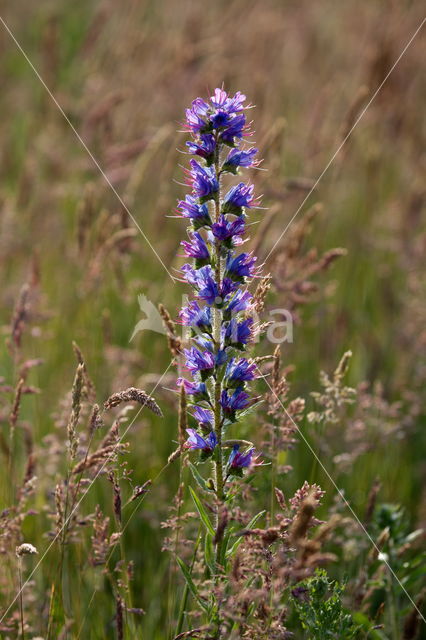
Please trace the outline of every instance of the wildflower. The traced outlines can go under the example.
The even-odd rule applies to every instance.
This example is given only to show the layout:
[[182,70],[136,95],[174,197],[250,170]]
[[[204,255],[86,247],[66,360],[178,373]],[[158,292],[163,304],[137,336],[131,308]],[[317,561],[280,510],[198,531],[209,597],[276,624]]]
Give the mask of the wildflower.
[[255,265],[256,261],[256,257],[246,253],[243,253],[233,257],[229,254],[226,261],[225,270],[226,276],[235,281],[244,282],[244,279],[253,277],[256,273]]
[[250,184],[246,184],[242,182],[231,188],[224,197],[222,209],[222,213],[231,213],[235,215],[241,215],[243,212],[243,207],[251,208],[255,203],[254,192],[254,186]]
[[207,166],[210,166],[213,161],[216,144],[214,136],[210,134],[201,135],[198,142],[191,141],[186,143],[186,144],[191,154],[197,155],[205,159],[207,163]]
[[220,400],[220,404],[223,410],[224,415],[232,422],[234,422],[236,417],[236,412],[245,409],[249,404],[250,397],[248,393],[244,392],[241,387],[234,390],[233,395],[229,395],[227,391],[223,389]]
[[229,153],[222,167],[222,171],[228,171],[236,174],[238,167],[246,167],[254,166],[258,164],[254,159],[254,157],[258,151],[255,147],[248,150],[241,150],[233,147]]
[[248,309],[252,300],[252,296],[249,291],[238,290],[231,298],[227,300],[227,304],[224,315],[225,320],[228,320],[232,315]]
[[179,313],[179,317],[183,325],[188,326],[195,327],[203,331],[210,331],[211,327],[211,309],[209,306],[201,307],[199,305],[195,300],[189,302],[187,306],[182,307]]
[[214,417],[212,411],[198,406],[194,406],[192,414],[193,416],[202,428],[212,427]]
[[234,146],[234,138],[242,139],[244,130],[246,127],[246,119],[244,114],[239,114],[234,117],[226,128],[222,132],[220,137],[222,141],[226,144],[230,146]]
[[246,100],[246,96],[240,92],[237,92],[233,98],[228,97],[227,92],[222,89],[217,88],[215,91],[214,96],[211,97],[211,102],[214,107],[221,109],[225,111],[230,114],[238,112],[243,109],[243,104]]
[[199,400],[210,400],[209,395],[207,391],[207,387],[204,382],[190,381],[184,378],[179,377],[176,382],[177,386],[179,387],[183,384],[186,394],[194,396],[194,399]]
[[221,214],[217,222],[212,225],[212,235],[218,240],[222,242],[229,248],[241,244],[242,240],[241,237],[245,230],[245,219],[244,215],[232,221],[228,220],[225,215]]
[[249,449],[244,453],[239,452],[239,446],[237,443],[233,448],[228,460],[227,467],[229,475],[242,475],[242,469],[252,466],[253,460],[254,448]]
[[195,195],[200,198],[200,202],[201,204],[213,198],[218,190],[219,184],[213,167],[203,167],[195,160],[190,160],[191,169],[188,174],[189,183],[192,187]]
[[185,447],[191,449],[191,450],[200,449],[205,453],[212,453],[217,443],[217,437],[214,431],[210,432],[210,433],[207,437],[203,437],[198,434],[196,430],[191,428],[186,430],[189,435],[189,437],[185,444]]
[[240,322],[239,322],[233,317],[224,329],[223,339],[226,346],[234,346],[241,349],[252,339],[253,333],[253,318],[248,318]]
[[225,372],[225,383],[227,388],[241,388],[244,383],[253,380],[256,376],[255,374],[256,370],[256,363],[251,363],[244,358],[237,360],[233,358],[228,363]]
[[210,375],[214,367],[215,361],[214,355],[209,351],[200,352],[199,350],[194,347],[189,348],[191,349],[184,349],[184,354],[186,358],[186,366],[191,373],[201,372],[206,377]]
[[197,232],[190,232],[189,234],[190,242],[186,241],[182,241],[181,243],[184,248],[186,257],[193,257],[196,261],[196,266],[202,266],[210,262],[210,256],[209,251],[205,242],[201,235]]
[[195,229],[198,229],[204,226],[211,226],[212,222],[210,216],[207,204],[199,204],[194,196],[190,195],[187,195],[184,200],[179,201],[177,208],[181,215],[181,217],[188,218],[192,221]]

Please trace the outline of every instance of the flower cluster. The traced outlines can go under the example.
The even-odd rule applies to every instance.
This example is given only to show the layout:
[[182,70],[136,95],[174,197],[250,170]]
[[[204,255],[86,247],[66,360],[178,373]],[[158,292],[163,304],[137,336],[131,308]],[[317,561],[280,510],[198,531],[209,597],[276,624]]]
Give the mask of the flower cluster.
[[229,475],[241,475],[243,469],[253,464],[254,448],[242,453],[236,443],[226,461],[222,456],[222,437],[227,426],[237,421],[253,402],[246,387],[256,376],[256,365],[242,355],[253,338],[255,329],[250,313],[252,297],[247,288],[251,279],[259,275],[255,257],[250,253],[236,253],[236,248],[243,244],[246,231],[247,210],[257,205],[253,185],[240,182],[231,187],[222,195],[222,179],[225,174],[238,175],[240,168],[257,166],[256,155],[258,150],[252,147],[243,148],[242,141],[250,134],[245,113],[245,96],[238,92],[232,97],[222,89],[216,89],[209,102],[198,97],[187,110],[185,128],[192,134],[192,140],[187,143],[188,152],[194,156],[186,173],[191,193],[178,203],[178,214],[189,221],[188,240],[182,241],[184,256],[192,260],[182,267],[182,277],[194,290],[196,297],[180,310],[180,322],[191,329],[193,346],[184,350],[185,364],[192,379],[178,378],[178,385],[183,385],[193,407],[192,414],[199,426],[187,430],[189,437],[185,444],[188,449],[201,451],[202,460],[212,456],[217,466],[217,493],[223,493],[223,485]]

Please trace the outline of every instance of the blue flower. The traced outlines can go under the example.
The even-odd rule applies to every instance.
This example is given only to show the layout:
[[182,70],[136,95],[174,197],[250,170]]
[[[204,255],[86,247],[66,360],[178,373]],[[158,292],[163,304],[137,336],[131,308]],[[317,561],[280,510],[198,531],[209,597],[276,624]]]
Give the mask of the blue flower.
[[244,114],[239,114],[234,116],[227,127],[222,131],[220,135],[220,139],[226,144],[232,146],[234,145],[234,138],[242,139],[244,133],[244,129],[246,128],[246,119]]
[[196,196],[200,198],[201,203],[205,202],[210,199],[214,198],[219,186],[214,167],[203,167],[195,160],[190,160],[191,169],[188,174],[189,176],[189,184],[191,185]]
[[203,299],[210,305],[222,306],[225,298],[237,288],[238,284],[229,278],[223,278],[220,290],[215,280],[215,275],[211,265],[207,265],[199,269],[194,269],[190,264],[184,264],[181,269],[187,282],[197,289],[199,298]]
[[227,464],[228,468],[231,472],[241,470],[248,467],[252,464],[253,455],[255,450],[252,448],[248,450],[244,453],[239,453],[239,444],[234,445]]
[[186,360],[186,366],[191,373],[195,373],[199,372],[208,373],[212,371],[214,367],[215,363],[215,359],[213,354],[209,351],[202,352],[195,348],[194,346],[189,349],[184,349],[184,353]]
[[[212,235],[218,240],[225,243],[225,245],[231,246],[241,244],[242,239],[241,237],[245,230],[245,218],[243,215],[235,220],[229,221],[225,215],[221,214],[218,221],[212,225]],[[231,239],[232,243],[227,242]]]
[[177,384],[179,388],[183,384],[185,391],[187,395],[192,395],[197,400],[210,400],[209,395],[207,391],[207,385],[203,382],[193,382],[181,377],[177,379]]
[[226,390],[222,391],[220,402],[222,408],[225,416],[229,418],[231,421],[235,421],[235,412],[245,409],[249,404],[250,396],[240,388],[237,388],[230,396]]
[[212,426],[214,418],[212,410],[202,408],[198,406],[194,406],[192,415],[197,421],[201,427],[207,428]]
[[249,308],[252,301],[252,296],[248,290],[244,290],[239,289],[232,297],[227,300],[227,304],[224,311],[224,316],[225,320],[229,320],[233,315],[246,310]]
[[209,110],[209,105],[205,101],[200,98],[198,98],[193,101],[190,109],[186,109],[186,127],[195,134],[205,132],[209,130],[209,126],[205,119]]
[[207,204],[199,204],[194,196],[188,194],[185,199],[178,202],[177,208],[183,218],[190,218],[196,230],[204,226],[211,226],[212,222],[210,216]]
[[258,151],[255,147],[248,150],[241,150],[233,147],[229,153],[222,167],[222,171],[229,171],[233,173],[236,173],[238,167],[249,167],[254,166],[258,164],[254,159],[254,157]]
[[227,388],[234,388],[238,387],[241,388],[244,383],[253,380],[256,376],[256,363],[251,363],[247,360],[243,358],[237,360],[233,358],[228,363],[225,372],[225,384]]
[[184,248],[186,257],[191,257],[195,259],[198,267],[202,266],[210,262],[210,256],[209,251],[205,242],[201,235],[197,232],[189,232],[190,242],[186,241],[182,241],[181,244]]
[[224,198],[222,210],[222,213],[231,213],[235,215],[241,215],[243,207],[251,208],[255,203],[254,194],[254,186],[250,184],[246,184],[242,182],[231,188],[227,193]]
[[187,142],[186,144],[191,154],[197,155],[205,159],[208,166],[213,162],[216,145],[215,139],[213,135],[209,134],[202,134],[197,142],[191,141]]
[[229,97],[227,92],[220,88],[216,88],[214,94],[211,98],[211,102],[214,107],[225,111],[230,114],[238,112],[244,109],[243,104],[246,100],[246,96],[240,92],[236,93],[233,98]]
[[213,430],[208,436],[204,437],[198,434],[195,429],[190,428],[186,430],[189,435],[189,437],[185,444],[185,447],[194,450],[199,449],[206,453],[212,453],[217,443],[217,436]]
[[250,342],[253,336],[253,318],[248,318],[240,322],[239,322],[234,318],[232,318],[224,330],[223,335],[224,342],[226,346],[234,345],[241,348],[249,342]]
[[190,301],[187,306],[182,307],[179,317],[183,325],[188,326],[196,327],[201,330],[209,331],[211,328],[211,308],[207,306],[201,308],[196,301]]
[[255,262],[256,264],[256,257],[246,253],[242,253],[234,257],[229,253],[226,261],[225,272],[226,276],[237,282],[244,282],[244,279],[253,277],[256,273]]

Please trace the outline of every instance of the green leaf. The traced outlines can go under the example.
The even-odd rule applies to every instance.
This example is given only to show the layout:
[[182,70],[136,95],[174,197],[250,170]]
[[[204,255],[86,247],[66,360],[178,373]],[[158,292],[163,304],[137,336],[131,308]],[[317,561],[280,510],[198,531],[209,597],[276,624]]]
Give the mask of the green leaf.
[[204,507],[198,497],[195,493],[191,487],[189,489],[196,508],[199,514],[202,521],[206,528],[208,533],[210,533],[214,538],[215,534],[215,530],[210,520]]
[[213,538],[211,533],[206,533],[205,540],[204,552],[205,556],[205,561],[208,568],[209,568],[212,575],[215,575],[215,561],[214,557]]
[[201,597],[198,593],[197,589],[192,579],[190,570],[184,562],[177,556],[177,561],[185,579],[189,589],[191,593],[195,599],[205,612],[209,609],[207,604]]
[[201,489],[208,491],[212,491],[209,489],[205,480],[198,471],[195,465],[194,465],[190,462],[189,461],[189,466],[195,481]]
[[[233,556],[242,542],[244,537],[240,536],[231,548],[227,551],[226,556],[227,558]],[[246,529],[250,529],[254,527],[261,517],[266,513],[265,509],[254,516],[247,526]]]

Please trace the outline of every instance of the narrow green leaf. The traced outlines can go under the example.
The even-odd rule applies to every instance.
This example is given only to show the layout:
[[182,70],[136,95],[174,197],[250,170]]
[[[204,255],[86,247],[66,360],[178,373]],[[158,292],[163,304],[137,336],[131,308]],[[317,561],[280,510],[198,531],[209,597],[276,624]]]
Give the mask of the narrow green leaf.
[[191,593],[200,606],[201,606],[203,610],[207,612],[208,606],[207,604],[201,597],[198,593],[197,589],[192,579],[191,573],[189,569],[185,563],[177,556],[177,561],[185,579],[189,589]]
[[[230,557],[235,554],[236,551],[242,542],[244,537],[240,536],[229,550],[226,555],[227,558]],[[265,509],[254,516],[247,526],[246,529],[250,529],[254,527],[261,517],[265,514]]]
[[214,558],[213,539],[211,533],[206,533],[204,551],[206,564],[210,570],[211,574],[214,575],[215,573],[215,562]]
[[206,481],[205,480],[198,471],[196,467],[196,466],[189,462],[189,466],[195,481],[201,489],[208,491],[210,490],[207,485]]
[[215,535],[215,531],[211,522],[200,500],[191,487],[190,488],[190,492],[196,508],[199,514],[201,519],[207,530],[214,538]]

